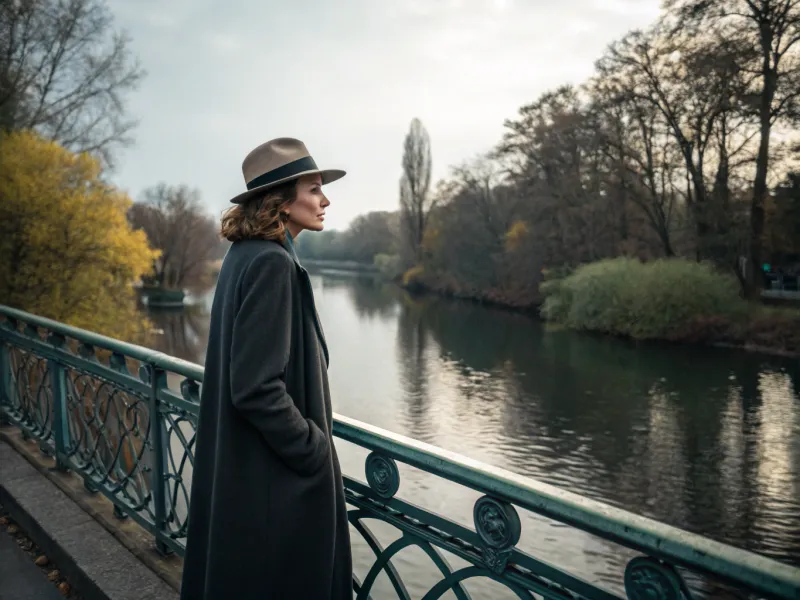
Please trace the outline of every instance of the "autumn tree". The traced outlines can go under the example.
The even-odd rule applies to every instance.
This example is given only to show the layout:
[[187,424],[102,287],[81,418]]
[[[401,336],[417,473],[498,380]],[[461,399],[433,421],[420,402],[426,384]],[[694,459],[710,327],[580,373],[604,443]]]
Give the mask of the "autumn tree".
[[[658,26],[646,31],[634,31],[611,45],[607,53],[598,63],[598,77],[612,102],[629,103],[640,126],[644,125],[642,117],[652,119],[646,132],[646,150],[651,150],[657,139],[653,136],[666,137],[682,159],[683,169],[675,175],[684,174],[685,203],[690,208],[696,229],[696,255],[703,258],[703,246],[710,229],[708,201],[709,195],[708,155],[719,113],[719,98],[706,92],[695,78],[688,77],[686,54],[690,49],[688,40],[669,38]],[[648,204],[648,208],[658,209],[658,205]],[[648,182],[648,187],[653,188],[653,182]]]
[[33,129],[75,152],[88,151],[111,163],[115,150],[130,141],[130,134],[136,123],[126,115],[125,99],[127,94],[136,88],[144,73],[130,52],[130,41],[124,33],[114,28],[113,19],[104,0],[6,0],[0,3],[0,127],[13,130]]
[[600,125],[598,135],[602,138],[601,149],[609,161],[609,175],[615,179],[621,222],[621,236],[625,241],[637,236],[632,232],[635,217],[626,206],[631,205],[640,211],[644,225],[654,233],[658,240],[660,252],[654,250],[654,254],[669,257],[676,255],[674,234],[678,203],[681,192],[677,187],[680,181],[681,160],[678,151],[665,131],[665,127],[659,113],[650,103],[632,98],[620,98],[614,89],[602,78],[598,78],[590,84],[593,105],[592,109],[597,111]]
[[184,185],[172,186],[161,183],[146,190],[141,201],[135,203],[130,209],[128,217],[133,227],[145,231],[152,247],[159,250],[160,254],[153,264],[153,269],[148,281],[161,287],[171,288],[196,287],[204,284],[208,273],[209,262],[217,257],[221,243],[216,221],[207,214],[200,201],[199,192]]
[[[622,255],[647,260],[664,257],[711,261],[716,269],[738,273],[742,287],[754,298],[753,276],[762,260],[795,269],[796,182],[793,176],[775,188],[791,166],[786,158],[800,118],[800,68],[798,18],[800,0],[666,0],[667,11],[648,29],[632,32],[612,43],[596,64],[595,74],[585,85],[563,85],[547,91],[521,107],[515,117],[506,121],[504,137],[490,155],[458,166],[430,193],[430,144],[422,124],[415,119],[405,139],[401,185],[400,244],[406,262],[405,282],[452,293],[520,305],[535,303],[536,288],[544,273],[556,278],[579,265]],[[326,249],[346,255],[360,238],[341,232]],[[766,189],[767,223],[759,207]],[[749,257],[749,280],[744,280],[743,257]],[[428,210],[416,210],[425,200]]]
[[87,154],[76,154],[32,132],[0,133],[0,292],[0,301],[35,314],[126,340],[135,340],[142,332],[145,324],[137,312],[133,284],[148,272],[157,253],[149,249],[145,233],[133,231],[125,217],[131,202],[126,195],[104,182],[99,162]]
[[506,132],[496,151],[511,164],[512,179],[520,193],[528,198],[527,219],[540,227],[538,238],[552,259],[575,263],[594,260],[617,250],[619,230],[618,207],[614,203],[614,195],[610,193],[607,161],[600,147],[600,122],[596,113],[588,109],[580,90],[572,86],[563,86],[545,93],[535,101],[520,108],[517,118],[505,120]]
[[421,121],[415,117],[412,121],[404,142],[404,149],[402,161],[403,172],[400,182],[400,200],[401,234],[407,262],[420,262],[422,257],[422,245],[429,214],[432,207],[432,198],[430,194],[432,171],[431,149],[429,135]]

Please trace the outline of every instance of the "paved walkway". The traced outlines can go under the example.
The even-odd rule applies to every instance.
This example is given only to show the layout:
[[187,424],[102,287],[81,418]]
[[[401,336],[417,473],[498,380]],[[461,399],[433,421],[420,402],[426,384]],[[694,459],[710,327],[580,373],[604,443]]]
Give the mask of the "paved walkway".
[[[16,438],[6,435],[0,427],[0,500],[22,530],[27,532],[36,544],[59,568],[82,597],[109,600],[178,600],[178,593],[140,560],[97,520],[82,508],[30,461],[17,452],[10,444],[19,442],[22,448],[39,450],[34,442],[21,442]],[[8,542],[16,546],[14,539],[5,539],[0,547],[0,600],[39,600],[64,599],[46,577],[19,548],[8,548]],[[77,486],[82,490],[82,481],[72,475],[64,474]],[[41,582],[50,588],[24,588]],[[147,534],[149,552],[154,553],[151,537]],[[0,537],[11,538],[6,532],[0,532]],[[112,518],[109,503],[108,516]]]
[[0,600],[63,600],[63,597],[56,588],[47,578],[44,572],[32,562],[31,558],[20,548],[12,537],[4,531],[0,529]]

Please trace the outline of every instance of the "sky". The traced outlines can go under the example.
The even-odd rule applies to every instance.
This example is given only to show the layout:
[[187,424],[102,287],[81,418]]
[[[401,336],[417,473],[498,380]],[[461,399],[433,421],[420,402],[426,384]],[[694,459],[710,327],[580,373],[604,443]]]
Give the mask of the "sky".
[[112,180],[137,200],[144,189],[160,182],[197,188],[210,213],[217,216],[230,205],[229,199],[245,189],[240,163],[252,148],[272,138],[288,136],[302,139],[320,168],[342,168],[348,176],[324,188],[332,205],[327,209],[327,228],[344,229],[359,213],[397,209],[403,139],[413,118],[421,118],[431,138],[434,182],[449,175],[450,168],[490,150],[503,136],[503,122],[544,92],[566,83],[579,84],[591,77],[594,64],[608,44],[632,29],[647,27],[659,14],[659,0],[294,0],[289,2],[254,0],[108,0],[118,27],[124,28],[147,76],[127,101],[130,114],[139,119],[134,145],[121,152]]

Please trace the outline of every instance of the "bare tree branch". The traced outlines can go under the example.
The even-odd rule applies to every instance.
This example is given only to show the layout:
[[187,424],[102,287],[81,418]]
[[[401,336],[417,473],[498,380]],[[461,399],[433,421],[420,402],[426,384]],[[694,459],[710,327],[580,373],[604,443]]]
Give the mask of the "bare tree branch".
[[124,97],[138,86],[145,73],[130,53],[129,40],[124,32],[114,31],[112,17],[104,0],[10,0],[0,4],[0,115],[4,127],[12,129],[31,128],[77,152],[89,151],[97,155],[108,165],[113,165],[114,152],[129,143],[136,121],[127,117]]
[[161,183],[145,191],[143,201],[134,203],[129,212],[128,218],[134,228],[144,230],[152,247],[161,250],[161,255],[153,267],[153,282],[161,286],[174,288],[191,287],[203,283],[207,265],[219,248],[220,242],[215,221],[204,212],[199,200],[199,193],[184,186],[174,187]]

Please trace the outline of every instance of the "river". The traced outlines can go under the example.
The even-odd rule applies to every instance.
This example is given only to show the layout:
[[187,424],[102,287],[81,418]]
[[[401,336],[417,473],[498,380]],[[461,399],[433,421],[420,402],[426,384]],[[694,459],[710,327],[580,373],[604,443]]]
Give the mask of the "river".
[[[550,331],[531,317],[469,303],[431,297],[413,298],[393,286],[362,277],[330,272],[311,276],[331,355],[330,373],[334,411],[739,547],[800,566],[800,361],[732,350],[651,343],[641,344],[567,331]],[[528,513],[523,516],[522,549],[613,591],[620,591],[622,567],[630,554],[615,545]],[[211,291],[198,306],[179,311],[154,312],[149,315],[164,332],[155,343],[158,350],[203,364]],[[399,496],[469,525],[475,493],[403,467]],[[415,549],[401,553],[395,561],[413,597],[419,596],[436,580],[424,554]],[[339,442],[344,472],[363,479],[364,451]],[[355,568],[362,578],[371,560],[362,542],[354,539]],[[373,597],[380,598],[389,586],[384,578]],[[490,588],[473,583],[474,598]],[[384,541],[391,531],[376,528]]]

